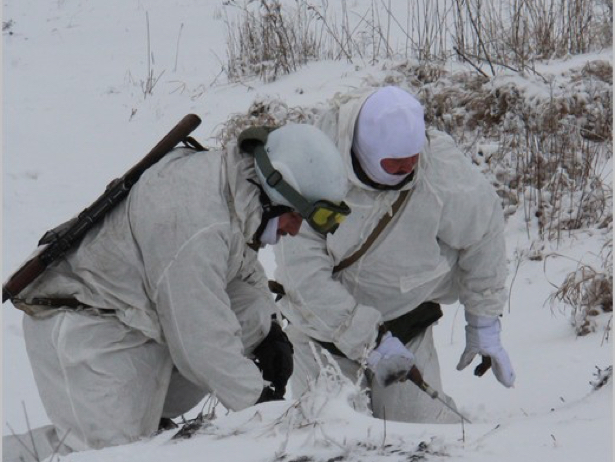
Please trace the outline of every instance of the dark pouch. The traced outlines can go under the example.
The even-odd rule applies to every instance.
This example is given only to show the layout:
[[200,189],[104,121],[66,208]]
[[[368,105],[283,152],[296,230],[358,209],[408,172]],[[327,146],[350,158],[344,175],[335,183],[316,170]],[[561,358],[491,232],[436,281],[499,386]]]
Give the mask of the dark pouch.
[[[385,321],[381,326],[382,331],[390,331],[392,335],[398,338],[404,345],[417,336],[441,318],[443,314],[439,304],[434,302],[424,302],[413,310],[393,320]],[[334,343],[328,342],[315,341],[320,345],[334,355],[345,357],[345,355],[336,347]]]
[[402,343],[406,344],[440,319],[443,314],[439,304],[434,302],[424,302],[416,308],[401,316],[393,320],[387,321],[383,323],[385,329],[391,332],[393,336],[399,338]]

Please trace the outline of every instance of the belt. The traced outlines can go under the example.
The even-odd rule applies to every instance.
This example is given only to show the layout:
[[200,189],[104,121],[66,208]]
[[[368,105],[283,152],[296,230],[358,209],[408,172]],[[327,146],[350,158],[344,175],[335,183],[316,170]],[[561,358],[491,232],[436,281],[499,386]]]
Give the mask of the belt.
[[116,315],[116,309],[95,308],[78,300],[75,297],[66,296],[62,297],[34,297],[25,299],[15,298],[11,300],[14,306],[31,316],[38,317],[46,317],[54,314],[55,309],[68,308],[83,311],[91,312],[97,315],[105,316],[110,315]]
[[[416,308],[401,316],[392,320],[383,322],[384,329],[390,332],[404,344],[406,344],[423,332],[442,317],[443,313],[438,303],[429,301],[423,303]],[[332,342],[323,342],[313,339],[312,340],[320,345],[331,353],[337,356],[346,357]]]
[[15,299],[16,302],[23,304],[30,305],[45,306],[55,308],[65,307],[74,308],[90,308],[90,305],[81,302],[74,297],[57,297],[52,298],[42,297],[33,297],[35,298],[21,299]]

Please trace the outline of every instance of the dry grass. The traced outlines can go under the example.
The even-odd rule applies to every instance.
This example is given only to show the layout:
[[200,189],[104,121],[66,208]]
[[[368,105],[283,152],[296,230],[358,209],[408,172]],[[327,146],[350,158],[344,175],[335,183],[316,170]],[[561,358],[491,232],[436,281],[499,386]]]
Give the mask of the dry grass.
[[244,2],[230,1],[226,3],[226,7],[232,7],[240,11],[239,20],[233,20],[226,9],[227,39],[227,63],[224,69],[230,81],[236,81],[246,76],[257,76],[266,82],[275,80],[281,75],[293,72],[311,60],[322,58],[322,44],[318,29],[314,27],[315,20],[305,2],[292,11],[284,11],[279,0],[261,0],[257,2]]
[[313,123],[315,116],[315,110],[297,107],[293,108],[278,99],[265,98],[255,100],[245,114],[233,114],[222,126],[216,135],[216,139],[223,147],[231,140],[235,140],[242,131],[252,126],[271,126],[275,127],[283,125],[287,123]]
[[372,64],[383,60],[412,59],[422,63],[443,62],[453,58],[469,63],[484,77],[497,75],[503,71],[534,72],[537,61],[599,50],[612,46],[612,0],[511,0],[504,2],[497,0],[444,0],[435,3],[429,0],[406,1],[404,13],[399,3],[388,0],[374,0],[363,10],[358,10],[345,0],[330,4],[329,0],[297,0],[293,2],[278,0],[226,0],[223,13],[227,29],[227,61],[223,69],[231,81],[254,76],[270,81],[296,70],[310,61],[329,59]]
[[611,328],[613,305],[613,280],[612,235],[602,248],[602,265],[601,269],[595,269],[587,265],[579,264],[576,270],[568,274],[563,283],[550,298],[552,306],[561,301],[572,308],[572,321],[577,335],[583,336],[596,331],[600,326],[599,320],[610,313],[607,323],[602,325],[605,331],[605,335],[607,339]]

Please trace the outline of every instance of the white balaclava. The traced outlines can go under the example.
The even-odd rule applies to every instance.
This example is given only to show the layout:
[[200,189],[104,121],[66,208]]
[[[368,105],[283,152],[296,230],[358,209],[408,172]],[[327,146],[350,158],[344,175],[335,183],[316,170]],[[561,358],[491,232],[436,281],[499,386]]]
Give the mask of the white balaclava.
[[[268,135],[265,149],[273,167],[281,173],[285,181],[298,191],[304,198],[313,203],[319,200],[326,200],[336,203],[343,201],[348,189],[347,176],[344,163],[338,150],[332,141],[319,129],[311,125],[290,123],[273,131]],[[266,183],[264,177],[257,164],[256,171],[260,181],[266,193],[273,203],[280,205],[292,206],[278,191]]]
[[411,157],[421,152],[425,142],[425,128],[423,107],[419,101],[411,94],[397,87],[388,86],[378,90],[368,97],[363,104],[355,124],[352,148],[361,166],[370,179],[380,184],[394,186],[404,180],[406,176],[388,174],[382,167],[380,161],[386,158],[393,158],[397,159]]
[[265,228],[260,237],[260,242],[263,244],[274,245],[278,242],[280,237],[277,232],[278,231],[279,217],[280,216],[269,219],[265,227]]

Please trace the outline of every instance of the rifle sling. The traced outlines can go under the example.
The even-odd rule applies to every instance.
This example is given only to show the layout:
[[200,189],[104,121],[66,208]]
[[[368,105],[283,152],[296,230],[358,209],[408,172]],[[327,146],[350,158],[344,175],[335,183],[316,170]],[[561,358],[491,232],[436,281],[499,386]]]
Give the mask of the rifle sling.
[[360,248],[354,253],[335,266],[332,271],[334,274],[352,265],[362,257],[372,245],[377,238],[399,210],[409,194],[410,190],[403,190],[392,206],[391,214],[385,214],[372,232]]
[[81,302],[73,297],[67,296],[59,298],[35,297],[27,300],[17,299],[17,301],[31,305],[35,305],[46,306],[56,308],[64,307],[73,308],[89,308],[90,306]]
[[[356,252],[345,259],[333,268],[332,273],[334,274],[352,265],[365,254],[365,253],[399,210],[409,194],[411,190],[403,190],[392,206],[391,214],[385,214],[367,239],[363,244]],[[270,291],[276,295],[276,302],[280,300],[286,293],[282,284],[274,280],[269,280],[268,283]]]

